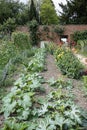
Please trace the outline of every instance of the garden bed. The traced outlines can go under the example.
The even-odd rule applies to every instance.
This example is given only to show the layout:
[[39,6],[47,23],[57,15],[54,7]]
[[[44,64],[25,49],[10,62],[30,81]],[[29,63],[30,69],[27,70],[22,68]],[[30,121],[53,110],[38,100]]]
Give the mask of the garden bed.
[[[72,79],[68,78],[67,77],[62,75],[62,74],[58,68],[55,63],[54,57],[52,55],[48,54],[46,59],[46,63],[47,71],[44,71],[40,73],[44,78],[46,82],[47,81],[51,79],[53,78],[51,77],[55,78],[52,80],[56,80],[61,78],[62,76],[62,78],[66,83],[69,79],[72,83],[72,88],[66,90],[66,88],[61,92],[65,93],[68,93],[69,90],[73,96],[74,93],[74,98],[75,104],[82,108],[84,111],[87,110],[87,98],[85,96],[84,92],[82,91],[82,87],[83,83],[79,80]],[[46,83],[48,82],[44,83],[45,92],[42,94],[43,93],[39,93],[38,92],[37,97],[41,97],[41,95],[44,100],[48,94],[49,96],[49,93],[56,89],[55,87],[49,87],[48,83]],[[32,64],[29,64],[30,67],[35,64],[32,63],[34,62],[29,62]],[[38,107],[39,107],[38,104],[34,104]],[[2,116],[1,115],[1,120],[3,120]],[[35,67],[35,69],[33,71],[37,69]],[[35,59],[34,60],[36,63]]]

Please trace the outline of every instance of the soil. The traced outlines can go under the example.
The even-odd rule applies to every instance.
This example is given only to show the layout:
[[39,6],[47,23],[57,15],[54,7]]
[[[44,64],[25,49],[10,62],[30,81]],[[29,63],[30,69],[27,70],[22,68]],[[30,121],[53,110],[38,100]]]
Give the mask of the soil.
[[[55,78],[53,79],[57,79],[61,77],[62,77],[66,80],[70,79],[65,76],[66,77],[64,77],[56,65],[54,58],[52,55],[48,54],[46,59],[47,71],[42,72],[41,75],[47,80],[48,80],[53,77]],[[82,81],[73,79],[71,79],[72,81],[73,87],[74,85],[72,92],[75,96],[75,103],[82,108],[84,109],[82,110],[87,110],[87,97],[85,97],[85,94],[82,88],[83,88],[83,84]],[[51,88],[46,84],[44,85],[46,90],[46,95],[53,89]],[[2,126],[4,118],[3,115],[0,115],[0,126]]]

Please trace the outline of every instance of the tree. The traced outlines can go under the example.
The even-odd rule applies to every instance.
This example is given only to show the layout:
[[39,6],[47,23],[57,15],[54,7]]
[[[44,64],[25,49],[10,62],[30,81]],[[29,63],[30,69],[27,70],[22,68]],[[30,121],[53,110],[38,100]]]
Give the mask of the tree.
[[41,6],[40,13],[41,20],[42,24],[48,24],[46,25],[54,24],[58,24],[58,17],[55,10],[53,3],[51,0],[43,0],[43,2]]
[[38,26],[38,22],[36,20],[32,20],[29,24],[29,28],[30,36],[30,40],[32,45],[37,45],[38,43],[38,38],[37,34]]
[[0,0],[0,22],[2,25],[4,21],[5,22],[9,17],[11,18],[15,18],[17,24],[18,20],[18,19],[23,12],[25,7],[23,3],[21,3],[17,0]]
[[30,8],[29,13],[29,19],[30,21],[35,20],[37,20],[39,23],[39,15],[37,11],[33,0],[31,0]]
[[61,16],[60,17],[60,21],[64,24],[87,24],[87,0],[67,0],[67,4],[63,5],[65,4],[61,3],[59,4],[60,8],[61,6],[62,12],[60,12]]

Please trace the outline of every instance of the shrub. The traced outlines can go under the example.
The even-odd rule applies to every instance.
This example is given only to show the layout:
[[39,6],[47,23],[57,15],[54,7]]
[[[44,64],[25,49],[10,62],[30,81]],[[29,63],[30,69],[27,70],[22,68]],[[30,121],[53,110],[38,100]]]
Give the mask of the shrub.
[[8,18],[6,22],[3,23],[2,27],[2,31],[6,32],[11,34],[16,28],[16,26],[15,19],[13,18]]
[[74,32],[73,36],[72,36],[74,41],[78,42],[76,41],[80,40],[84,40],[87,39],[87,30],[83,31],[78,31]]
[[80,62],[76,56],[75,58],[75,55],[68,49],[62,48],[58,48],[55,53],[55,56],[58,67],[59,67],[63,74],[67,75],[69,77],[77,79],[80,77],[80,72],[83,68],[82,64]]
[[2,41],[0,44],[0,67],[1,69],[6,65],[10,58],[14,57],[15,55],[16,54],[18,53],[14,51],[16,50],[14,49],[16,49],[14,45],[13,46],[12,42],[8,42],[10,41],[6,42],[8,41]]
[[18,48],[22,49],[27,48],[27,49],[30,48],[30,42],[29,37],[27,33],[19,32],[15,32],[12,34],[12,38],[14,43]]

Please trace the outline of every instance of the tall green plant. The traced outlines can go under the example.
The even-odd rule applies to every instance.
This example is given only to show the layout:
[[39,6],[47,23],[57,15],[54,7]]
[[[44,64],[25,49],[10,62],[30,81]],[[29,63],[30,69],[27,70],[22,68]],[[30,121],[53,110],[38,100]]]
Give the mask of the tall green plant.
[[36,20],[32,20],[29,25],[29,30],[31,43],[33,45],[37,45],[38,41],[37,31],[38,29],[38,24]]
[[31,21],[35,19],[36,20],[39,22],[39,15],[37,11],[33,0],[31,0],[30,8],[29,13],[29,20]]

